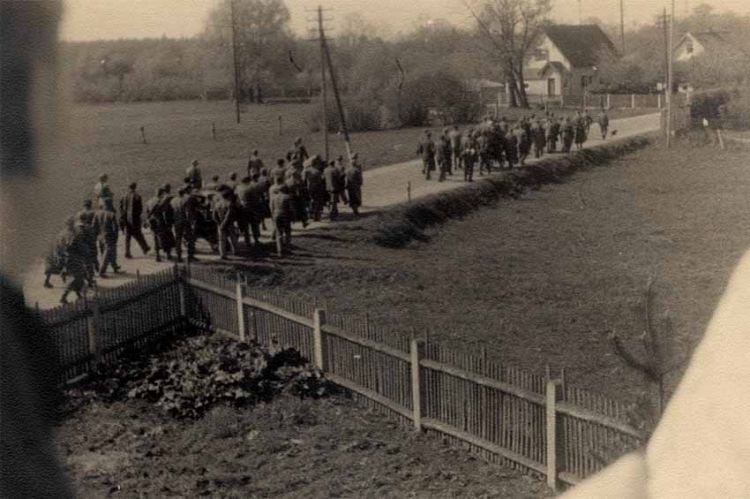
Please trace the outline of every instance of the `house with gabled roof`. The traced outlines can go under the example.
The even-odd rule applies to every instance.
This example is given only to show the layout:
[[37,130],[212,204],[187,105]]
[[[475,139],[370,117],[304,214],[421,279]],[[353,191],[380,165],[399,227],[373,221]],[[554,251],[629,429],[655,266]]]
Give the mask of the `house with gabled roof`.
[[524,72],[527,94],[554,97],[569,95],[583,95],[589,87],[598,83],[598,70],[597,66],[602,55],[617,57],[617,51],[613,43],[598,25],[553,25],[546,29],[539,44],[525,65]]
[[712,31],[706,31],[702,32],[686,32],[674,47],[674,57],[677,62],[689,61],[695,57],[727,50],[729,47],[727,42],[720,32]]

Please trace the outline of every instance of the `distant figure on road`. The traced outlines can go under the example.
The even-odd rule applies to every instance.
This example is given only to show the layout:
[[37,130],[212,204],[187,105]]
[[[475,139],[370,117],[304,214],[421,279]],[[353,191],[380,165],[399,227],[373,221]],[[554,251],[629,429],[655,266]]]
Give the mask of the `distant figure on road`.
[[345,184],[348,197],[349,205],[355,216],[359,216],[359,212],[358,210],[362,203],[362,190],[363,180],[362,169],[358,162],[358,153],[353,153],[350,164],[345,171]]
[[83,229],[89,244],[88,261],[88,271],[89,281],[93,286],[93,276],[98,272],[99,266],[97,246],[97,237],[95,223],[95,212],[92,207],[92,200],[86,199],[83,203],[83,209],[76,214],[76,220],[80,220],[84,222]]
[[202,176],[201,172],[199,168],[199,163],[197,159],[192,161],[191,166],[187,168],[186,172],[186,176],[189,180],[190,184],[196,189],[200,189],[203,187]]
[[451,158],[452,153],[451,150],[451,145],[447,133],[447,128],[439,138],[436,145],[436,158],[439,175],[438,181],[442,182],[445,180],[446,176],[450,170]]
[[605,109],[602,109],[598,117],[598,122],[601,132],[602,140],[606,140],[608,132],[609,122],[609,118],[607,113]]
[[66,269],[65,269],[67,249],[70,242],[74,236],[75,224],[75,217],[69,217],[66,221],[65,227],[58,235],[45,260],[45,279],[43,284],[45,288],[52,288],[50,281],[51,276],[57,274],[61,275],[63,282],[66,282]]
[[544,127],[540,121],[534,123],[532,130],[533,139],[534,151],[535,158],[540,159],[543,155],[545,150],[546,144],[546,131]]
[[232,252],[236,256],[237,239],[233,224],[238,220],[238,208],[235,203],[235,199],[234,192],[228,189],[223,189],[218,200],[214,205],[213,214],[213,218],[217,225],[218,236],[219,240],[219,251],[221,259],[227,259],[227,242],[231,246]]
[[304,145],[303,145],[301,137],[297,137],[294,142],[293,157],[299,164],[301,168],[303,164],[309,157],[309,155]]
[[251,179],[255,173],[260,175],[261,171],[264,167],[263,162],[259,155],[259,152],[256,148],[252,153],[248,161],[247,170],[247,174]]
[[527,122],[522,122],[520,126],[517,126],[515,131],[518,147],[518,158],[520,166],[524,166],[525,161],[529,154],[531,149],[531,144],[530,127]]
[[320,221],[324,207],[325,207],[327,194],[325,181],[322,172],[317,165],[318,165],[319,156],[316,156],[312,161],[308,161],[303,170],[302,177],[304,183],[309,197],[309,211],[314,221]]
[[98,208],[104,208],[106,199],[113,200],[113,194],[108,184],[108,174],[103,174],[99,176],[99,181],[95,184],[94,189],[94,193],[97,203]]
[[461,145],[462,139],[462,135],[457,125],[454,125],[453,130],[449,133],[449,137],[451,146],[452,160],[452,170],[462,169],[462,150]]
[[474,166],[478,158],[477,144],[474,137],[474,131],[470,128],[464,135],[462,141],[462,160],[464,172],[464,181],[469,182],[473,182],[473,176]]
[[341,199],[343,181],[341,178],[341,174],[334,161],[330,161],[328,165],[323,172],[323,176],[328,197],[329,207],[329,216],[330,220],[335,220],[338,216],[338,204]]
[[173,243],[172,234],[166,228],[163,212],[163,201],[164,193],[162,188],[158,188],[154,196],[146,204],[146,215],[148,223],[153,235],[156,262],[161,262],[160,250],[164,252],[167,259],[172,260],[171,253]]
[[425,176],[426,180],[431,180],[431,172],[435,170],[435,156],[436,146],[432,139],[432,135],[430,131],[426,130],[423,137],[420,142],[417,151],[417,155],[421,156],[423,168],[422,172]]
[[576,128],[574,124],[567,116],[564,120],[562,130],[563,145],[562,150],[563,153],[569,153],[571,149],[576,132]]
[[575,121],[575,133],[574,138],[577,150],[583,150],[583,145],[587,139],[587,121],[585,117],[578,112]]
[[553,115],[549,120],[549,124],[547,130],[547,137],[548,153],[557,153],[557,143],[559,139],[561,130],[561,125],[562,121],[556,120]]
[[125,258],[129,259],[132,258],[131,250],[131,239],[135,239],[145,256],[150,251],[149,247],[142,232],[142,224],[143,202],[141,196],[136,192],[137,187],[137,183],[130,183],[128,192],[120,201],[120,225],[125,233]]

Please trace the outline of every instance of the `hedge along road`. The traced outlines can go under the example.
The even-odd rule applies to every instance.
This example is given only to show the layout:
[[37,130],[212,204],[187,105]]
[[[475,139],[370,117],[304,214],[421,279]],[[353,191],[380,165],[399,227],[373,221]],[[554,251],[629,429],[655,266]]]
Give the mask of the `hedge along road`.
[[[453,189],[465,185],[461,170],[443,182],[436,181],[437,174],[433,174],[433,180],[426,181],[422,172],[420,159],[409,161],[364,171],[363,204],[360,211],[364,213],[382,210],[391,206],[407,201],[408,188],[413,199]],[[148,257],[141,256],[140,249],[134,241],[132,251],[135,257],[129,260],[124,258],[124,237],[121,232],[118,242],[118,263],[122,266],[123,274],[111,274],[105,279],[97,279],[97,285],[102,288],[110,288],[119,286],[136,279],[138,275],[145,275],[161,271],[172,266],[172,262],[164,261],[157,263],[153,257],[153,251]],[[43,288],[44,272],[44,260],[40,259],[24,276],[23,289],[26,302],[29,306],[37,306],[41,309],[53,308],[59,304],[59,300],[65,286],[57,275],[52,277],[53,289]],[[660,114],[655,113],[610,121],[610,130],[617,133],[614,139],[621,139],[655,131],[660,128]],[[207,245],[202,241],[197,244],[198,257],[203,261],[218,261],[218,255],[211,254]],[[598,126],[594,123],[586,147],[593,147],[606,142],[601,140]],[[305,229],[295,223],[294,232],[309,231],[329,222],[323,221],[316,223],[312,223]],[[152,236],[148,231],[144,231],[149,244],[152,244]],[[475,169],[475,179],[482,179]],[[536,159],[530,158],[526,163],[534,163]],[[270,231],[264,231],[266,238],[270,237]],[[346,215],[348,210],[344,207],[342,215]],[[414,144],[415,151],[418,144]]]

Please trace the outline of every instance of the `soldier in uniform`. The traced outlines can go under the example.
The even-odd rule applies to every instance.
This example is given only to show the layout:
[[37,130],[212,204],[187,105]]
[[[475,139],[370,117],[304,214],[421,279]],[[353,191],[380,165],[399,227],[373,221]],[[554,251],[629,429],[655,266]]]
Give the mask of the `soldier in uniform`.
[[435,145],[432,139],[431,131],[425,130],[424,136],[421,140],[417,149],[417,153],[422,159],[423,170],[426,180],[431,180],[431,172],[435,170]]
[[136,191],[137,183],[130,183],[128,192],[120,201],[120,225],[125,233],[125,258],[129,259],[132,258],[131,250],[131,239],[134,238],[139,245],[144,255],[151,251],[142,232],[142,222],[143,204],[141,196]]
[[52,284],[50,283],[50,279],[53,274],[60,274],[64,283],[66,280],[66,274],[65,263],[67,248],[74,234],[76,218],[70,216],[66,221],[65,227],[58,235],[45,260],[45,279],[43,285],[46,288],[53,288]]
[[540,121],[538,121],[533,125],[532,132],[534,147],[534,154],[537,159],[543,156],[546,143],[546,132]]
[[309,198],[309,207],[313,220],[320,221],[326,202],[326,187],[322,172],[320,171],[314,157],[313,160],[308,162],[303,170],[302,178],[306,188]]
[[562,152],[565,153],[569,153],[575,137],[575,127],[571,119],[566,117],[564,120],[562,128],[563,147]]
[[454,125],[453,130],[450,132],[449,136],[451,147],[452,169],[461,169],[462,165],[462,135],[459,130],[457,125]]
[[[83,229],[84,221],[78,220],[69,234],[64,252],[65,264],[65,270],[68,275],[72,277],[63,294],[60,300],[61,303],[67,303],[67,297],[72,290],[80,299],[88,272],[87,267],[87,263],[89,259],[89,243]],[[113,215],[112,219],[116,225],[116,221]]]
[[262,160],[259,156],[259,152],[256,148],[252,153],[248,161],[247,170],[247,174],[252,180],[254,173],[260,175],[261,171],[265,168]]
[[99,182],[96,183],[94,187],[94,194],[97,201],[97,205],[99,209],[103,208],[105,205],[105,200],[108,199],[113,200],[114,196],[108,184],[108,174],[102,174],[99,178]]
[[606,140],[608,132],[609,122],[609,118],[606,110],[602,109],[598,117],[598,122],[601,132],[602,140]]
[[516,136],[518,147],[518,158],[520,166],[524,166],[526,158],[527,158],[531,148],[531,140],[527,127],[528,123],[524,121],[520,126],[516,127]]
[[470,128],[463,137],[463,141],[462,159],[464,174],[464,181],[469,182],[473,182],[473,174],[475,162],[477,161],[477,145],[474,136],[475,132]]
[[[271,214],[274,226],[274,239],[276,242],[278,255],[281,256],[286,252],[291,244],[291,225],[293,213],[292,200],[287,187],[283,182],[277,179],[277,183],[272,188],[270,192],[270,204]],[[335,168],[332,162],[330,166]]]
[[198,167],[199,163],[197,159],[192,161],[191,166],[186,169],[186,177],[189,181],[193,188],[197,189],[201,189],[203,185],[202,176],[199,166]]
[[148,200],[145,207],[147,220],[153,235],[154,241],[155,257],[157,262],[161,262],[160,251],[164,251],[166,258],[171,261],[171,251],[173,245],[170,238],[171,234],[166,230],[163,212],[163,201],[164,193],[162,188],[158,188],[154,197]]
[[178,189],[178,195],[173,197],[170,202],[171,208],[174,218],[175,250],[177,262],[183,262],[182,253],[183,242],[187,247],[187,255],[188,259],[194,259],[195,245],[195,239],[193,231],[195,220],[195,209],[194,205],[195,201],[191,196],[189,190],[185,187]]
[[547,131],[547,135],[548,153],[557,153],[557,143],[559,138],[560,132],[560,122],[558,121],[552,116],[549,121],[549,125]]
[[213,218],[217,225],[220,259],[227,259],[227,242],[231,246],[232,252],[236,256],[237,238],[234,228],[234,224],[238,219],[238,207],[235,201],[234,191],[223,189],[218,200],[214,205],[213,214]]
[[[119,231],[119,227],[112,199],[106,198],[104,208],[97,211],[94,218],[94,224],[97,230],[100,247],[104,248],[103,257],[99,272],[99,276],[104,278],[108,267],[111,266],[114,273],[120,272],[120,268],[117,263],[117,243]],[[82,236],[84,241],[86,236]]]
[[93,209],[91,200],[86,199],[83,204],[83,209],[76,214],[76,220],[83,220],[83,229],[89,243],[88,262],[88,273],[90,283],[93,283],[93,278],[96,272],[98,272],[99,266],[97,246],[97,236],[94,219],[96,213]]
[[330,161],[328,165],[323,172],[323,176],[325,183],[329,206],[329,216],[330,220],[335,220],[338,216],[338,204],[340,201],[340,190],[341,186],[340,171],[336,166],[335,161]]
[[[358,153],[353,153],[350,164],[346,169],[344,176],[349,205],[355,216],[359,216],[359,208],[362,203],[362,190],[363,180],[362,169],[358,162]],[[449,156],[446,156],[446,161],[449,161]],[[449,144],[446,137],[446,143]]]
[[437,166],[439,170],[439,176],[438,181],[441,182],[446,179],[446,174],[450,171],[451,155],[451,147],[450,142],[447,136],[447,129],[439,138],[436,145],[436,155]]

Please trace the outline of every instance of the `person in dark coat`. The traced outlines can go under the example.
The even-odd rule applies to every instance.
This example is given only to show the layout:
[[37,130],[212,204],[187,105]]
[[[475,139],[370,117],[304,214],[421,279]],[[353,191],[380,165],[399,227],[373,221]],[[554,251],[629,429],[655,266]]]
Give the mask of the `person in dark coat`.
[[99,272],[99,276],[103,278],[106,277],[106,272],[110,265],[114,273],[120,272],[120,268],[117,262],[117,242],[120,228],[117,220],[117,216],[111,199],[105,199],[104,204],[104,208],[97,211],[94,218],[94,223],[97,233],[100,247],[103,248],[103,256]]
[[[74,228],[70,231],[65,250],[65,268],[66,272],[71,278],[60,300],[63,304],[68,302],[67,298],[70,292],[74,292],[81,299],[83,289],[85,285],[88,273],[87,269],[90,249],[86,234],[83,229],[83,222],[79,219],[75,224]],[[114,209],[110,212],[112,215],[111,219],[116,225],[116,220],[114,216]]]
[[202,176],[198,161],[197,159],[192,161],[191,166],[187,168],[186,173],[186,177],[193,188],[197,189],[201,189],[203,185]]
[[423,172],[427,181],[431,179],[431,172],[435,170],[435,155],[436,147],[433,141],[431,132],[426,130],[423,137],[420,142],[417,149],[417,154],[422,158]]
[[350,165],[345,169],[345,182],[349,205],[355,216],[359,216],[359,212],[358,210],[362,203],[362,192],[363,180],[362,169],[358,162],[358,154],[354,153],[352,156]]
[[231,247],[233,255],[237,255],[237,237],[234,228],[234,224],[239,220],[239,206],[236,202],[234,192],[228,189],[223,189],[220,194],[219,198],[214,205],[213,214],[213,218],[217,225],[219,244],[219,253],[221,259],[227,259],[227,242]]
[[526,158],[527,158],[531,149],[531,139],[525,122],[516,128],[516,133],[515,131],[518,147],[518,159],[520,166],[524,166]]
[[86,199],[83,204],[83,208],[76,215],[75,219],[83,221],[83,229],[89,243],[89,259],[88,264],[89,274],[89,281],[93,286],[93,281],[94,275],[98,272],[99,266],[97,246],[97,234],[94,224],[95,212],[92,207],[92,200]]
[[178,194],[171,199],[170,203],[172,212],[174,219],[175,251],[178,262],[183,262],[182,251],[183,244],[187,245],[187,255],[188,259],[194,259],[195,247],[195,239],[193,231],[195,220],[194,206],[195,200],[191,197],[188,189],[184,187],[178,190]]
[[171,261],[171,251],[174,245],[171,232],[166,229],[163,211],[163,201],[164,193],[162,188],[158,188],[156,192],[155,196],[148,200],[145,206],[147,221],[152,232],[154,240],[155,257],[157,262],[161,261],[160,251],[164,252],[167,259]]
[[272,188],[269,195],[270,199],[271,216],[274,224],[274,239],[276,242],[278,255],[281,256],[288,251],[291,244],[292,229],[291,228],[293,213],[292,199],[289,193],[288,188],[283,182],[277,182]]
[[[248,179],[247,187],[237,189],[237,195],[243,210],[245,221],[249,226],[255,245],[260,245],[260,227],[268,209],[267,204],[267,194],[268,190],[266,184],[260,182],[260,174],[256,173],[252,178]],[[241,185],[246,183],[244,178]]]
[[536,122],[532,128],[532,136],[534,148],[534,154],[537,159],[543,156],[546,144],[546,132],[544,128],[540,122]]
[[313,220],[320,221],[324,207],[325,207],[327,194],[325,181],[322,172],[316,165],[317,164],[314,160],[308,162],[303,171],[302,177],[309,197],[309,210]]
[[120,201],[120,225],[125,233],[125,258],[132,259],[131,246],[131,239],[135,239],[145,256],[150,251],[149,247],[142,232],[142,224],[143,202],[140,194],[136,192],[137,187],[137,183],[130,183],[128,192]]
[[585,118],[579,114],[575,120],[574,129],[575,130],[574,139],[576,146],[577,150],[582,150],[583,146],[587,139],[587,123]]
[[259,152],[256,148],[252,153],[248,161],[247,170],[247,176],[252,179],[254,174],[260,175],[261,171],[265,168],[262,160],[259,155]]
[[561,122],[552,117],[549,122],[549,125],[547,131],[547,135],[548,153],[557,153],[557,143],[559,139],[561,128],[560,124]]
[[53,287],[50,281],[51,275],[61,275],[63,282],[67,279],[65,267],[66,252],[69,244],[74,235],[76,217],[69,217],[66,221],[65,227],[58,235],[45,260],[45,279],[43,285],[46,288],[52,288]]
[[562,150],[563,153],[569,153],[571,149],[576,132],[576,128],[570,118],[565,118],[562,128],[563,149]]
[[335,220],[338,216],[338,204],[341,200],[341,187],[342,181],[340,178],[340,171],[337,167],[334,161],[330,161],[323,173],[329,206],[329,216],[330,220]]
[[609,124],[609,117],[605,109],[602,109],[599,115],[597,120],[601,131],[602,140],[606,140],[608,132]]

